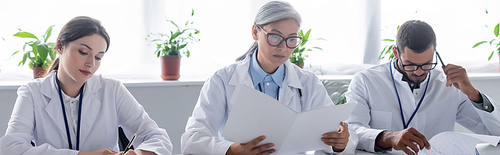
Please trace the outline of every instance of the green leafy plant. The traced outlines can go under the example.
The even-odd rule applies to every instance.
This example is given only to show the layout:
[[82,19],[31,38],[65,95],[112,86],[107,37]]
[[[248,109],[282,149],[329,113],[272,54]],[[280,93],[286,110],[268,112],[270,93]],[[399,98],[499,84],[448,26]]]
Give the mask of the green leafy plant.
[[[52,50],[55,44],[55,43],[51,42],[47,42],[47,41],[51,35],[52,28],[56,25],[51,25],[46,31],[44,35],[40,39],[33,34],[29,32],[23,31],[19,28],[19,32],[13,35],[20,38],[25,38],[30,39],[30,41],[26,41],[23,46],[23,49],[15,52],[11,55],[13,56],[20,52],[24,52],[23,59],[19,62],[18,66],[23,66],[29,58],[29,65],[30,69],[33,67],[43,67],[45,70],[49,66],[56,57],[56,53]],[[26,46],[31,47],[31,50],[27,50]]]
[[333,93],[331,97],[331,98],[335,105],[344,104],[347,102],[346,96],[345,95],[348,90],[345,90],[339,93],[340,92],[337,92]]
[[[304,34],[303,30],[300,30],[299,32],[299,36],[302,37],[302,41],[298,47],[293,51],[289,59],[291,63],[293,63],[301,67],[304,65],[304,60],[309,56],[307,55],[306,55],[302,52],[308,51],[312,51],[315,49],[323,51],[323,49],[319,47],[309,47],[305,46],[306,44],[309,40],[309,36],[311,32],[311,29],[310,29]],[[326,40],[322,38],[317,38],[319,39],[313,39],[316,40]]]
[[349,84],[349,82],[332,80],[321,80],[321,81],[328,93],[331,99],[335,105],[344,104],[347,102],[346,96],[345,95],[348,90]]
[[[194,36],[200,33],[200,31],[194,28],[191,28],[194,22],[189,20],[185,21],[184,27],[181,27],[173,21],[167,19],[167,22],[172,24],[177,29],[169,31],[171,32],[167,34],[161,33],[150,33],[145,39],[157,45],[157,49],[155,53],[157,57],[171,55],[176,55],[181,56],[181,53],[187,57],[191,56],[188,48],[188,44],[192,43],[200,40]],[[194,15],[194,9],[192,9],[191,14],[191,19]]]
[[[393,54],[392,49],[395,45],[396,47],[396,43],[395,41],[396,35],[394,38],[390,39],[382,39],[382,42],[386,42],[386,46],[384,48],[381,52],[378,58],[378,60],[381,60],[387,57],[388,57],[389,60],[393,58],[394,58],[394,52]],[[398,31],[400,26],[398,24],[396,31],[396,32]]]
[[500,23],[498,23],[493,30],[493,32],[495,36],[496,37],[488,41],[481,41],[475,44],[472,48],[475,48],[485,43],[489,43],[489,45],[494,47],[495,49],[490,54],[488,58],[488,61],[490,61],[495,52],[500,55],[500,41],[498,40],[499,38],[499,31]]

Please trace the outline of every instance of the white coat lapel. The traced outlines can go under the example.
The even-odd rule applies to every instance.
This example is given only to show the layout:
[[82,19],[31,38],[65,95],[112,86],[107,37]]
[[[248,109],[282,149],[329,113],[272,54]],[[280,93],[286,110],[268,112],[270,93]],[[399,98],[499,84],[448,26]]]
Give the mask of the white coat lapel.
[[55,81],[55,74],[51,72],[46,78],[42,80],[41,85],[41,92],[48,100],[47,99],[48,104],[46,105],[45,110],[54,123],[57,127],[58,128],[61,135],[62,136],[67,138],[66,130],[65,128],[64,119],[60,98],[58,92],[59,90]]
[[253,83],[250,76],[248,72],[251,58],[250,60],[251,55],[247,55],[247,57],[243,60],[238,63],[233,74],[232,75],[228,84],[236,86],[238,84],[243,84],[245,85],[253,88]]
[[[279,101],[284,104],[288,106],[292,101],[292,99],[294,95],[298,95],[298,92],[294,92],[299,89],[303,89],[303,87],[298,76],[297,72],[294,67],[296,67],[287,60],[285,63],[286,70],[285,74],[285,78],[283,81],[282,88],[280,88],[279,97],[280,95]],[[295,89],[297,90],[292,90]]]
[[85,88],[81,110],[82,110],[80,130],[80,144],[83,144],[88,136],[93,126],[98,115],[100,114],[101,102],[97,97],[96,94],[102,87],[102,85],[100,79],[102,79],[98,76],[93,76],[88,80],[87,81]]

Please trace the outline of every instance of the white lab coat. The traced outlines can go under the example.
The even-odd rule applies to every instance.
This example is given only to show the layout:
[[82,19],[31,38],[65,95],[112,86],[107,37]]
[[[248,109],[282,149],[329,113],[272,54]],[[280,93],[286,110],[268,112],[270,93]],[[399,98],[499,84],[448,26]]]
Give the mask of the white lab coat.
[[[248,56],[243,60],[219,70],[207,80],[201,90],[199,98],[191,116],[188,120],[185,133],[181,136],[181,149],[184,154],[225,154],[230,146],[233,142],[224,139],[221,135],[228,117],[233,105],[228,102],[231,98],[236,85],[243,84],[253,88],[253,83],[249,74],[250,55],[246,55]],[[287,61],[285,62],[286,70],[285,76],[279,92],[279,101],[287,106],[297,112],[302,112],[334,105],[332,101],[327,94],[326,90],[318,78],[313,73],[301,69]],[[355,150],[357,142],[357,138],[352,129],[348,147],[343,152],[353,154]],[[302,100],[299,96],[298,88],[302,90]],[[325,145],[325,149],[331,151],[331,147]],[[333,132],[339,129],[332,129]]]
[[[121,82],[116,80],[105,78],[99,75],[93,75],[86,83],[84,93],[82,107],[80,142],[80,151],[94,151],[109,148],[118,152],[118,126],[122,126],[124,131],[138,134],[134,144],[135,149],[141,149],[150,151],[160,154],[172,154],[172,145],[169,137],[165,130],[158,127],[156,123],[150,118],[143,108],[134,98]],[[67,135],[57,87],[55,81],[55,71],[44,78],[34,80],[26,85],[22,85],[18,90],[18,96],[5,134],[0,140],[0,155],[12,155],[17,154],[36,155],[41,154],[64,155],[77,154],[78,151],[68,149]],[[76,146],[76,134],[72,131],[70,136],[72,140],[72,144]],[[30,143],[32,140],[36,143],[36,147],[32,147]],[[71,131],[71,124],[69,123]]]
[[[389,63],[385,63],[360,72],[356,73],[351,82],[348,91],[346,95],[348,103],[357,103],[357,104],[348,120],[349,125],[354,127],[358,135],[359,139],[358,149],[361,149],[373,152],[377,135],[384,130],[399,131],[404,129],[398,101],[390,74]],[[430,71],[430,80],[425,97],[419,109],[408,127],[413,127],[425,136],[428,140],[438,133],[446,131],[453,131],[456,122],[476,133],[483,134],[500,135],[500,117],[499,110],[500,106],[491,98],[487,98],[493,105],[495,109],[491,113],[475,108],[467,96],[458,89],[454,87],[446,87],[446,77],[441,70],[435,69]],[[426,86],[429,76],[420,85],[420,89],[414,89],[413,94],[407,82],[401,80],[403,75],[396,70],[392,64],[392,71],[403,109],[405,121],[407,123],[421,98]]]

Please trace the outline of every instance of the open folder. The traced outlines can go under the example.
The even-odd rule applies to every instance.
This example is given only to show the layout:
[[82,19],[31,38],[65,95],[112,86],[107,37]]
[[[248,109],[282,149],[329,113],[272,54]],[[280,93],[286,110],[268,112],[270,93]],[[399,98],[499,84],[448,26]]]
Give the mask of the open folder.
[[267,138],[258,145],[274,142],[274,148],[277,154],[288,154],[299,153],[312,150],[324,150],[330,147],[322,142],[321,138],[324,133],[338,131],[341,121],[345,121],[351,113],[356,104],[334,105],[319,109],[298,113],[271,97],[254,89],[244,85],[237,85],[230,101],[230,103],[234,105],[230,112],[225,126],[223,131],[222,136],[231,141],[242,143],[247,143],[261,135],[265,135]]

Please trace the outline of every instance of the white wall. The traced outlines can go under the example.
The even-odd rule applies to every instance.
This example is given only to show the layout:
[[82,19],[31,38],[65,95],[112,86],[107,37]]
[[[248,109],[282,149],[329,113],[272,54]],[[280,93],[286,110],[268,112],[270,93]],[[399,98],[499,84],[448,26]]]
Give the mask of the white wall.
[[180,153],[180,139],[188,118],[191,114],[198,98],[199,93],[204,82],[200,82],[189,85],[161,86],[126,86],[134,96],[138,102],[142,104],[152,119],[155,120],[160,127],[165,129],[169,135],[174,148],[174,153]]
[[[197,82],[162,82],[140,83],[130,83],[124,82],[126,86],[138,101],[140,103],[144,106],[150,117],[156,121],[161,128],[165,128],[168,132],[174,146],[174,153],[180,153],[180,137],[184,130],[188,118],[191,114],[198,97],[203,81]],[[497,101],[500,101],[500,73],[494,73],[490,74],[475,74],[470,76],[470,78],[475,87],[484,93],[488,95]],[[0,86],[0,104],[2,108],[0,108],[0,133],[5,133],[7,125],[17,94],[16,95],[17,86]],[[329,80],[349,81],[346,77],[340,76],[324,76],[321,78]],[[460,131],[466,131],[462,129],[457,129]]]

